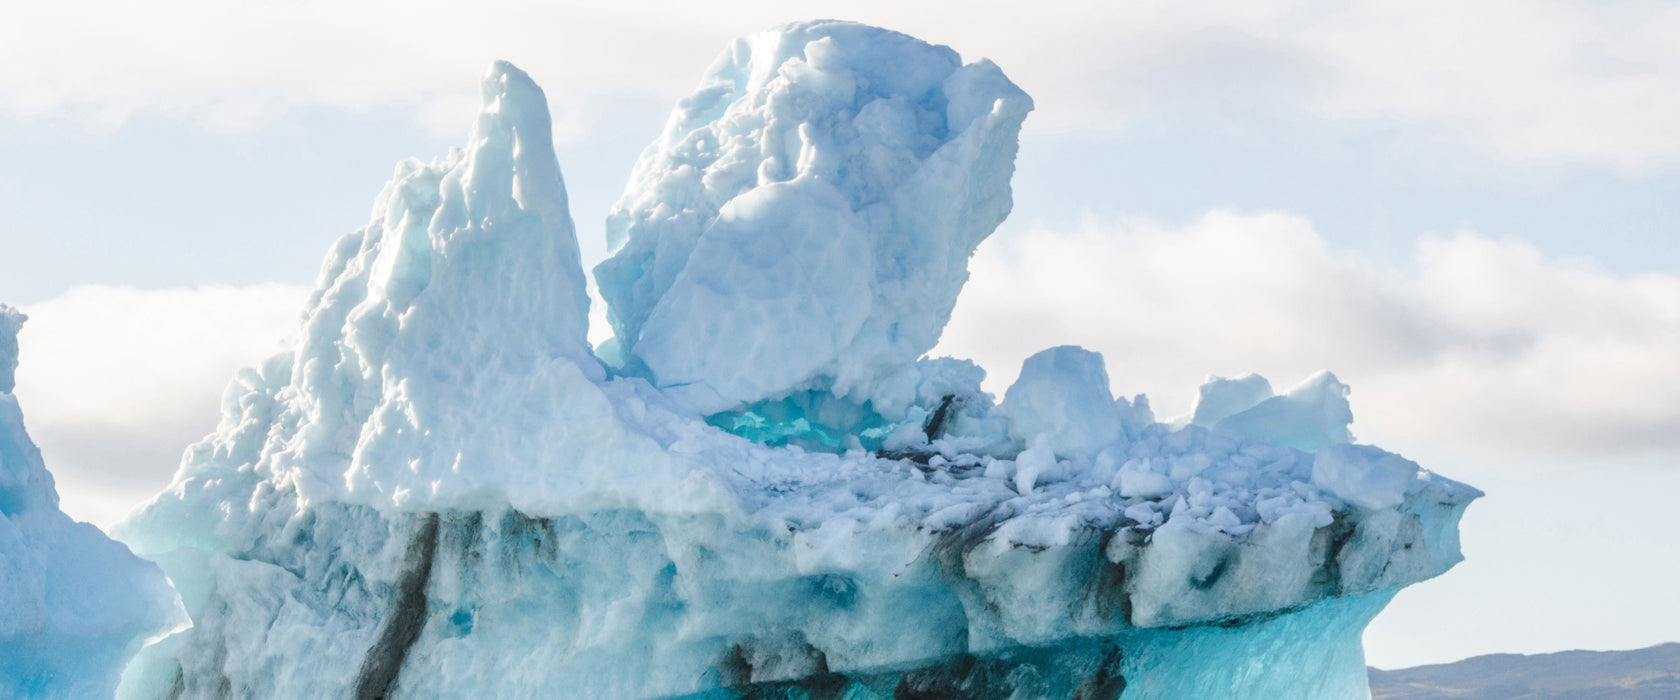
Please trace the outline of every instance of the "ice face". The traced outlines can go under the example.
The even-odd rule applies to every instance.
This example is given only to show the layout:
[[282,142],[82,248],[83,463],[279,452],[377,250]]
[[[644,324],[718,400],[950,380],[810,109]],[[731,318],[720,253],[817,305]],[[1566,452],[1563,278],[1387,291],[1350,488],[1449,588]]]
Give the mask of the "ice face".
[[828,391],[898,420],[908,399],[892,380],[935,345],[967,276],[967,259],[1008,213],[1016,136],[1032,101],[988,61],[963,65],[955,52],[896,33],[844,22],[813,22],[737,40],[706,72],[694,94],[680,102],[659,139],[644,152],[607,224],[614,255],[595,270],[616,336],[613,353],[684,404],[708,415],[805,390]]
[[146,640],[183,621],[177,601],[161,571],[88,524],[75,522],[60,510],[51,474],[24,428],[23,418],[10,381],[18,360],[16,335],[26,316],[8,306],[0,305],[0,450],[0,612],[0,696],[12,698],[86,698],[112,695],[126,662]]
[[1457,518],[1477,492],[1373,447],[1349,447],[1347,388],[1325,373],[1278,397],[1260,377],[1204,389],[1193,425],[1156,423],[1145,399],[1114,399],[1101,356],[1070,346],[1032,356],[1000,405],[980,387],[985,372],[966,360],[919,357],[936,341],[973,249],[1005,213],[1016,131],[1030,103],[988,62],[964,66],[951,50],[862,25],[814,22],[736,42],[645,155],[610,223],[619,250],[598,272],[619,335],[604,369],[583,340],[587,304],[541,91],[517,68],[493,66],[468,147],[435,164],[403,164],[376,204],[374,222],[335,245],[306,311],[297,350],[242,373],[228,390],[218,431],[190,449],[173,484],[120,528],[121,537],[168,570],[195,625],[145,648],[125,674],[121,697],[539,697],[555,691],[602,698],[787,696],[918,697],[1357,697],[1365,686],[1358,632],[1397,588],[1441,573],[1458,561]]

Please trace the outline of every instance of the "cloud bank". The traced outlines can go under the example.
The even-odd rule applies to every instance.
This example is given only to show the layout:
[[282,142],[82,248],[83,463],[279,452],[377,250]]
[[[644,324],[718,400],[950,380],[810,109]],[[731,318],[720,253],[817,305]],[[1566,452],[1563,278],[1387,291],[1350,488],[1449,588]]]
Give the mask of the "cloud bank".
[[[534,4],[509,0],[475,3],[296,0],[286,2],[202,0],[71,0],[11,6],[0,29],[0,113],[27,119],[66,119],[108,130],[137,112],[193,119],[218,129],[252,128],[289,109],[312,105],[357,109],[398,106],[428,124],[456,125],[477,71],[497,57],[515,61],[540,79],[559,104],[584,104],[618,95],[653,96],[661,104],[683,93],[727,39],[794,19],[831,16],[888,26],[998,61],[1041,105],[1029,128],[1085,131],[1122,129],[1130,119],[1162,111],[1228,116],[1235,125],[1268,113],[1385,129],[1397,122],[1424,130],[1416,139],[1439,139],[1515,161],[1578,160],[1636,173],[1680,163],[1680,93],[1671,88],[1680,80],[1680,7],[1661,3],[1598,3],[1527,0],[1390,4],[1366,0],[1328,5],[1304,0],[1201,4],[1067,2],[1041,6],[1026,14],[1016,3],[784,2],[738,0],[727,5],[647,2]],[[561,110],[559,124],[564,125],[591,116]]]
[[1497,462],[1680,458],[1680,349],[1680,277],[1663,274],[1615,276],[1583,260],[1547,258],[1521,239],[1494,240],[1471,233],[1419,238],[1414,259],[1396,265],[1330,250],[1308,221],[1285,214],[1239,214],[1215,211],[1178,230],[1146,220],[1091,222],[1074,232],[1034,231],[1016,238],[1001,237],[983,246],[971,265],[972,276],[937,353],[973,357],[989,370],[988,390],[1002,391],[1030,352],[1063,342],[1082,345],[1104,353],[1116,391],[1149,393],[1159,415],[1187,411],[1194,389],[1208,373],[1233,377],[1257,370],[1285,387],[1319,369],[1332,369],[1354,388],[1355,435],[1384,444],[1416,445]]
[[26,308],[30,318],[19,337],[21,357],[16,390],[29,428],[54,475],[66,513],[105,527],[168,484],[186,447],[208,434],[218,421],[222,391],[237,371],[283,349],[283,341],[293,330],[308,290],[294,285],[262,284],[242,287],[220,286],[156,290],[106,286],[75,286],[64,295]]

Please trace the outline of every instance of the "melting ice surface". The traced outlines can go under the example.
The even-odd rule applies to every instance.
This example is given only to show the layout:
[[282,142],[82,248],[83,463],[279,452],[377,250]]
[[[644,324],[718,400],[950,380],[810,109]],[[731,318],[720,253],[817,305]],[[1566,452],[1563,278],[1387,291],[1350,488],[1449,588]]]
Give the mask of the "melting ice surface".
[[19,403],[12,393],[18,358],[17,333],[26,316],[0,304],[0,697],[87,698],[112,696],[126,660],[150,637],[161,635],[181,620],[180,608],[162,572],[89,524],[75,522],[60,510],[53,480],[25,429]]
[[1193,417],[1158,423],[1144,398],[1114,399],[1100,356],[1075,347],[1052,348],[1030,358],[1000,402],[979,389],[984,371],[963,359],[928,359],[966,276],[966,259],[1008,212],[1017,132],[1032,102],[995,67],[895,33],[850,23],[788,25],[730,45],[641,158],[607,226],[615,253],[596,270],[616,337],[594,353],[585,340],[588,302],[542,91],[510,64],[492,66],[467,147],[431,164],[402,163],[375,205],[373,221],[331,249],[293,351],[240,374],[227,391],[219,429],[189,450],[173,484],[120,528],[120,537],[170,573],[194,625],[146,647],[124,673],[122,697],[815,697],[1346,698],[1368,696],[1359,633],[1399,587],[1442,573],[1459,559],[1457,518],[1477,492],[1376,448],[1350,444],[1347,388],[1326,372],[1279,396],[1263,379],[1219,380],[1204,387]]

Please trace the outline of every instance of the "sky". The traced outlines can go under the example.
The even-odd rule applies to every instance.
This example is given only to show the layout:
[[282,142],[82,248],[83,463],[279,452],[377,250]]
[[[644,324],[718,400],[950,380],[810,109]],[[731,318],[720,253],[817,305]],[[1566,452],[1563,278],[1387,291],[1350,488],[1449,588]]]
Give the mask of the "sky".
[[[215,428],[222,388],[237,369],[283,349],[329,243],[366,222],[371,203],[399,159],[440,157],[466,136],[481,71],[497,58],[514,61],[546,88],[586,266],[606,257],[603,222],[641,149],[657,135],[667,112],[731,38],[804,17],[863,20],[956,48],[966,60],[991,59],[1035,98],[1016,163],[1014,212],[971,261],[972,278],[935,353],[975,358],[999,395],[1032,351],[1070,342],[1104,353],[1116,392],[1147,393],[1162,418],[1186,411],[1203,378],[1261,372],[1281,389],[1325,368],[1353,386],[1354,434],[1487,491],[1462,523],[1466,562],[1443,577],[1403,591],[1366,633],[1368,661],[1386,669],[1491,653],[1639,647],[1680,638],[1680,508],[1680,210],[1680,4],[1616,1],[1121,3],[884,2],[570,3],[184,0],[0,3],[0,300],[26,310],[17,393],[70,514],[106,527],[168,483],[183,448]],[[591,335],[606,336],[599,302]]]

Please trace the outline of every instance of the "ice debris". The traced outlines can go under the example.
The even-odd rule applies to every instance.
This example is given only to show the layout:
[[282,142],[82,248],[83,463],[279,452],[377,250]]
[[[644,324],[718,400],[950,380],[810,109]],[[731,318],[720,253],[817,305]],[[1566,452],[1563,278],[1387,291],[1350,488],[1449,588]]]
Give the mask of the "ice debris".
[[13,382],[18,360],[17,333],[26,317],[14,308],[0,304],[0,698],[79,698],[110,697],[129,658],[150,638],[161,635],[185,620],[171,587],[157,566],[142,560],[89,524],[75,522],[58,508],[58,495],[40,452],[26,433]]
[[1208,385],[1190,421],[1157,423],[1145,398],[1115,399],[1100,355],[1057,347],[1029,358],[1001,404],[979,388],[985,372],[966,360],[920,357],[934,345],[966,276],[966,258],[1007,213],[1017,131],[1032,102],[995,67],[897,33],[839,21],[788,25],[730,45],[643,156],[607,226],[616,254],[596,270],[617,337],[593,355],[585,342],[586,297],[541,90],[511,65],[493,66],[467,149],[434,164],[404,163],[379,199],[372,224],[335,245],[305,313],[298,349],[241,374],[229,388],[219,429],[189,450],[173,484],[123,526],[122,537],[170,572],[195,625],[145,648],[128,670],[123,697],[529,697],[565,690],[586,697],[1356,697],[1366,691],[1358,633],[1397,588],[1441,573],[1458,561],[1457,519],[1477,492],[1373,447],[1349,446],[1347,388],[1326,373],[1279,397],[1259,377]]

